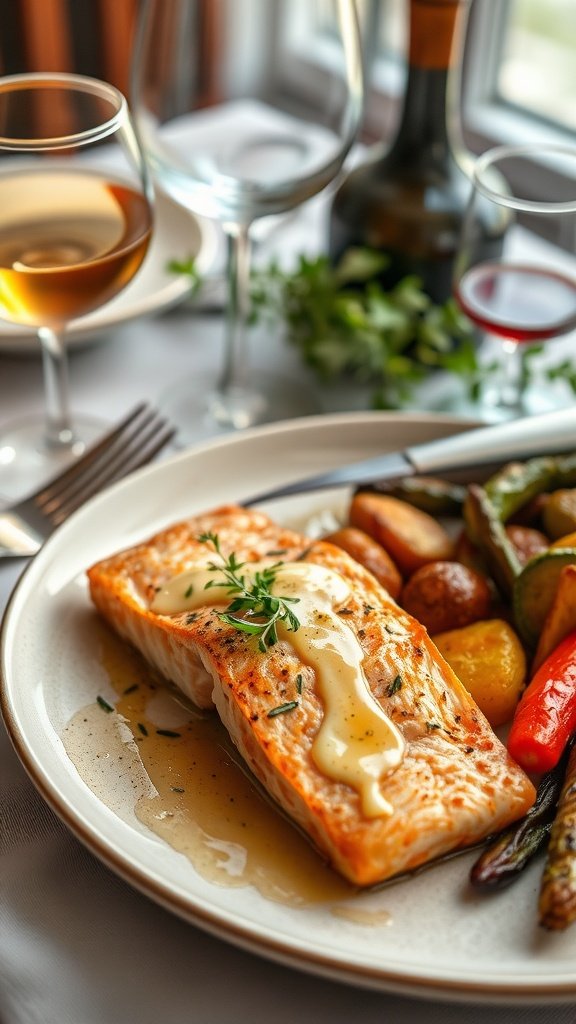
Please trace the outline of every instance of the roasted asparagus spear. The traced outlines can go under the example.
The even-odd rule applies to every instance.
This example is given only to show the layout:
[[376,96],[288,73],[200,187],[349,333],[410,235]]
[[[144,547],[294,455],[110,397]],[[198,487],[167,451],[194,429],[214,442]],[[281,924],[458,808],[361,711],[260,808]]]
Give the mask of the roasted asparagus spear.
[[548,930],[563,930],[576,919],[576,744],[573,743],[570,752],[564,782],[559,799],[556,816],[552,825],[546,861],[541,884],[539,903],[539,923]]

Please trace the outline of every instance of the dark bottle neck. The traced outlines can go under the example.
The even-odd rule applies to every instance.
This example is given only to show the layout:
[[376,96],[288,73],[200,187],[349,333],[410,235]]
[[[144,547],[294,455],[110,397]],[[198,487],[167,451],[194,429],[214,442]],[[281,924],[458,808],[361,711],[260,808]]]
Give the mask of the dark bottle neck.
[[447,86],[448,74],[446,70],[428,69],[412,66],[409,70],[401,119],[391,151],[405,152],[414,148],[420,151],[434,147],[439,153],[449,149],[447,118]]
[[[467,0],[410,0],[409,62],[403,109],[395,139],[388,157],[400,156],[404,159],[414,151],[420,158],[427,153],[432,163],[441,163],[450,158],[452,146],[461,147],[459,118],[449,95],[451,69],[460,63],[460,40],[465,13],[468,7]],[[450,117],[450,130],[447,124]]]

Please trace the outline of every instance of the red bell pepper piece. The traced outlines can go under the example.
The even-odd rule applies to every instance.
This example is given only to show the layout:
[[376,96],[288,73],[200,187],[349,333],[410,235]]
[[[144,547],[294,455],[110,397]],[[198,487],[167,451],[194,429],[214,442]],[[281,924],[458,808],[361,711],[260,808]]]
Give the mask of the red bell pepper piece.
[[549,771],[557,764],[570,737],[576,730],[576,630],[564,638],[538,669],[524,693],[517,707],[508,738],[508,749],[511,756],[526,772],[537,773]]

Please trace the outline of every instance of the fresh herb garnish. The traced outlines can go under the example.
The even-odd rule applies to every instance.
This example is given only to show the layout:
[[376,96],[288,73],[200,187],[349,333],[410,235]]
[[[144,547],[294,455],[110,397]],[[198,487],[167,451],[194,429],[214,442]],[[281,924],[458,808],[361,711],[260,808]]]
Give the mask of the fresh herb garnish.
[[299,704],[298,700],[294,700],[282,704],[277,706],[273,708],[267,713],[267,717],[271,718],[284,713],[294,710]]
[[148,730],[146,726],[142,723],[138,722],[140,723],[137,723],[139,731],[145,736],[148,736]]
[[123,691],[124,695],[127,695],[133,692],[138,689],[139,684],[135,683],[129,686]]
[[113,712],[114,710],[113,706],[101,696],[99,694],[96,699],[98,704],[102,709],[108,713]]
[[156,729],[156,734],[160,736],[171,738],[181,738],[181,733],[172,730],[166,729]]
[[283,562],[278,562],[257,571],[249,579],[241,571],[246,564],[237,560],[235,553],[225,557],[221,550],[218,535],[209,532],[201,535],[198,539],[201,543],[212,545],[221,562],[209,562],[209,570],[221,574],[225,579],[208,581],[205,588],[222,587],[233,597],[225,612],[219,614],[220,619],[240,631],[258,637],[258,648],[262,653],[278,642],[277,625],[281,621],[289,631],[296,631],[301,624],[289,606],[298,602],[298,598],[272,594],[272,588]]
[[301,673],[298,673],[296,677],[296,685],[297,693],[301,695],[303,688],[303,678]]

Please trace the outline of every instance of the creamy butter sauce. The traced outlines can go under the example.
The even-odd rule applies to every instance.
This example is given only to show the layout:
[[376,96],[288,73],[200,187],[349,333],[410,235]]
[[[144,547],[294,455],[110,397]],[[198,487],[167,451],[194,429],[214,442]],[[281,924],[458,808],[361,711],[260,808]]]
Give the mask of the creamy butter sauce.
[[[300,622],[299,630],[289,632],[282,623],[278,623],[278,635],[292,645],[303,662],[314,669],[320,695],[324,704],[324,718],[312,748],[312,755],[320,771],[329,778],[351,785],[359,793],[364,814],[368,817],[392,814],[393,809],[380,790],[380,779],[399,765],[404,755],[405,740],[372,694],[363,669],[363,651],[353,630],[334,610],[344,605],[350,593],[349,586],[342,576],[324,566],[302,561],[280,563],[272,589],[276,595],[297,598],[299,603],[291,605]],[[224,582],[224,576],[204,563],[173,578],[157,593],[151,606],[156,614],[176,614],[203,606],[226,605],[230,600],[226,587],[206,585]],[[251,563],[242,569],[247,578],[271,563]]]

